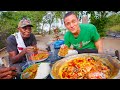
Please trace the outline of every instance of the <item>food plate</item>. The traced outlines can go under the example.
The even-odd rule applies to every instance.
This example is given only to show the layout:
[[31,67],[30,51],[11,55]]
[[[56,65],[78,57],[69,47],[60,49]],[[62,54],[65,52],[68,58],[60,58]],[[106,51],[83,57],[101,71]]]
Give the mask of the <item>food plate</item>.
[[[83,53],[84,54],[72,55],[72,56],[68,56],[68,57],[66,57],[58,61],[52,65],[52,68],[50,74],[53,79],[66,79],[66,78],[63,78],[63,76],[61,77],[61,75],[63,75],[63,72],[62,71],[67,70],[69,68],[67,66],[68,65],[68,63],[71,64],[69,62],[72,62],[73,60],[80,60],[81,61],[80,59],[85,57],[90,57],[91,58],[92,57],[93,58],[92,61],[94,60],[94,61],[98,61],[97,64],[96,63],[92,63],[95,64],[95,65],[97,68],[95,69],[95,68],[92,68],[91,70],[98,70],[98,71],[95,71],[98,72],[99,70],[102,70],[101,68],[98,70],[98,66],[102,67],[103,68],[106,69],[107,71],[109,71],[109,74],[107,74],[107,78],[105,77],[105,74],[103,75],[103,70],[102,73],[99,73],[98,75],[101,75],[102,76],[102,79],[116,79],[116,78],[120,78],[120,61],[116,59],[113,59],[112,57],[109,56],[110,58],[108,58],[108,56],[102,54],[94,54],[94,53]],[[88,58],[87,59],[86,58],[82,60],[83,60],[85,65],[87,66],[86,64],[89,64],[86,60],[88,60],[89,61],[89,59]],[[88,76],[84,76],[84,78],[77,78],[77,79],[94,79],[94,78],[87,78]],[[89,72],[86,73],[89,73],[90,72],[90,68],[86,68],[87,70],[89,70]],[[92,73],[92,75],[96,75],[96,73],[95,73],[94,74]],[[87,74],[81,74],[81,75],[87,75]],[[82,70],[79,68],[79,69],[77,69],[77,70]],[[96,78],[96,79],[101,79],[101,78]],[[78,65],[82,65],[83,63],[80,64]],[[88,74],[91,75],[91,74]],[[115,62],[115,61],[117,61]],[[65,73],[67,73],[65,72]],[[68,79],[70,79],[68,78]],[[110,59],[111,58],[111,59]],[[86,62],[87,62],[87,63]],[[76,64],[75,64],[76,65]],[[99,65],[98,64],[99,64]],[[83,66],[84,66],[84,65]],[[94,65],[93,65],[94,66]],[[97,66],[98,65],[98,66]],[[67,68],[66,67],[67,67]],[[65,68],[66,68],[66,69]],[[106,69],[107,68],[107,69]],[[72,70],[72,69],[71,69]],[[74,70],[74,69],[73,69]],[[85,69],[84,69],[85,70]],[[76,71],[76,70],[75,70]],[[85,71],[84,71],[85,72]],[[108,73],[108,72],[107,72]],[[80,74],[80,73],[79,73]],[[104,78],[103,78],[104,77]]]
[[49,57],[49,53],[45,51],[39,51],[36,55],[35,53],[29,54],[29,60],[31,60],[33,62],[40,62],[45,60]]
[[[38,64],[34,64],[29,66],[24,70],[23,71],[20,77],[22,79],[34,79],[35,75],[36,75],[37,69],[40,63],[36,63]],[[28,76],[27,74],[28,72]]]
[[61,56],[58,52],[58,56],[60,57],[64,57],[66,56]]
[[47,59],[48,57],[43,59],[37,60],[31,60],[36,63],[37,62],[41,62]]
[[58,56],[63,57],[65,57],[66,53],[67,55],[68,53],[69,48],[66,46],[64,47],[62,47],[59,49]]
[[20,77],[22,78],[20,79],[46,79],[50,72],[50,63],[44,62],[40,63],[38,63],[28,66],[22,73]]

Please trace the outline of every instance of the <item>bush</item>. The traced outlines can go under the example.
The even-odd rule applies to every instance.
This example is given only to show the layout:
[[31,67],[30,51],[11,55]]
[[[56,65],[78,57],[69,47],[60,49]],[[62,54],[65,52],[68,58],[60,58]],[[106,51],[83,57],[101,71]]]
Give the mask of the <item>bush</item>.
[[0,49],[1,49],[6,46],[6,40],[9,35],[10,34],[6,32],[2,32],[1,34],[0,32],[0,42],[1,40],[0,45]]

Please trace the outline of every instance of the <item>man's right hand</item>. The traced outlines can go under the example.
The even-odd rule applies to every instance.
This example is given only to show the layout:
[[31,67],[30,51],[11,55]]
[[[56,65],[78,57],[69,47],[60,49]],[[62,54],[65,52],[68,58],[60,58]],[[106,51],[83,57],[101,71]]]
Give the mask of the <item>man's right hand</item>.
[[67,45],[63,44],[63,46],[62,44],[60,48],[67,48]]
[[0,67],[0,79],[12,79],[17,75],[16,71],[16,67]]
[[67,48],[71,50],[74,50],[73,47],[70,47],[70,49],[67,45],[63,44],[63,46],[62,44],[60,48],[65,48],[63,49]]
[[62,48],[63,48],[67,45],[64,44],[59,47]]
[[29,46],[25,48],[26,53],[35,52],[39,51],[37,50],[39,49],[35,46]]

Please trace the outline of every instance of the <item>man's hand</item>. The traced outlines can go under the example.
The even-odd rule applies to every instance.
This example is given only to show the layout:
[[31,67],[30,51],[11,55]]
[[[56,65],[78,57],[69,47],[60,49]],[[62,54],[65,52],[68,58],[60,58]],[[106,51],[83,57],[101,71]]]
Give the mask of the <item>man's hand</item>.
[[60,48],[67,48],[67,45],[63,44],[63,46],[62,44]]
[[62,44],[60,48],[67,48],[71,50],[73,50],[73,48],[71,46],[70,49],[67,45],[63,44],[63,46]]
[[1,67],[0,70],[0,79],[12,79],[18,74],[16,72],[16,68],[14,67]]
[[33,52],[37,52],[39,49],[35,46],[29,46],[25,48],[25,52],[28,53]]

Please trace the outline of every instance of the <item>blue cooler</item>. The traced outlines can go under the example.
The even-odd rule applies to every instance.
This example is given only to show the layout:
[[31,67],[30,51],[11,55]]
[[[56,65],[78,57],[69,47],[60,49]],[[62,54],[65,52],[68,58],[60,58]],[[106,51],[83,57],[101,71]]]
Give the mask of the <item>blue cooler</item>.
[[64,45],[64,40],[58,40],[54,42],[54,47],[55,49],[59,49],[60,48],[63,43]]

